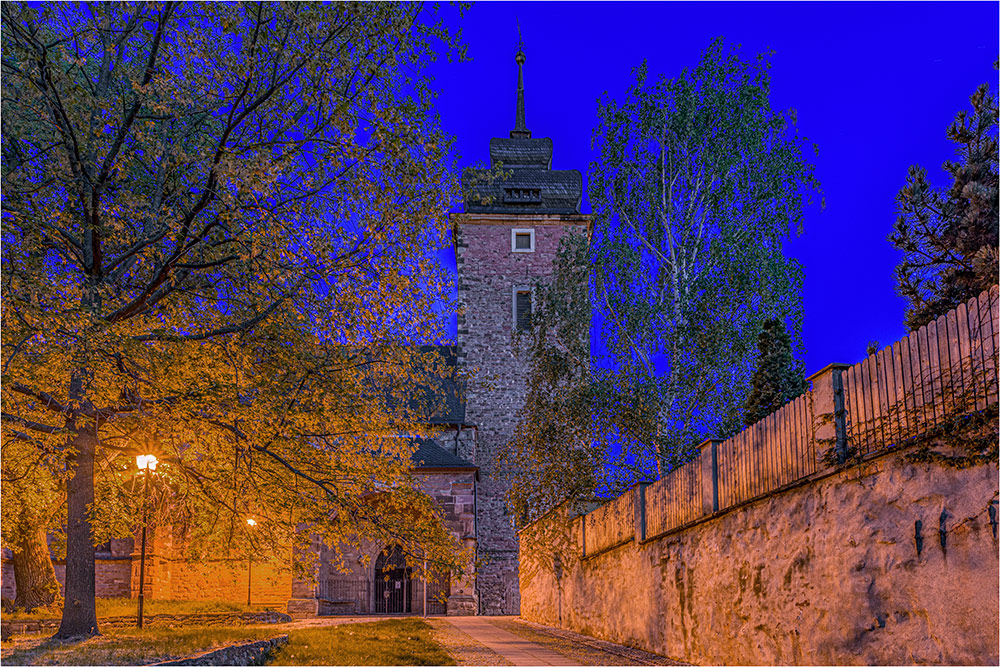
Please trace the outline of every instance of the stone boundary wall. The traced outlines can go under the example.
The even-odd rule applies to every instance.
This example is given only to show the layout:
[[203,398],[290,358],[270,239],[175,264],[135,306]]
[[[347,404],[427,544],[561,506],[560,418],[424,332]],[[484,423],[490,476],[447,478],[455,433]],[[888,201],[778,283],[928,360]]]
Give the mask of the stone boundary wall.
[[[580,510],[568,502],[520,531],[522,617],[699,664],[911,664],[916,663],[999,664],[1000,587],[998,583],[998,471],[996,459],[947,464],[947,458],[969,454],[958,443],[942,444],[940,436],[964,422],[969,437],[996,436],[998,393],[998,287],[994,287],[856,365],[832,364],[810,377],[811,390],[730,439],[706,439],[695,459],[651,484],[642,482],[601,508]],[[633,506],[633,517],[611,508]]]
[[288,635],[281,635],[273,638],[228,646],[216,649],[183,659],[154,663],[157,667],[197,665],[264,665],[273,652],[288,642]]
[[[632,539],[639,541],[675,531],[725,509],[739,506],[828,473],[834,467],[850,459],[869,458],[927,437],[929,431],[969,415],[995,414],[998,401],[999,295],[995,286],[855,365],[831,364],[808,378],[812,389],[726,440],[711,438],[701,444],[695,458],[650,484],[641,484],[581,518],[582,554],[592,555]],[[635,506],[634,526],[630,512],[614,511],[618,507]]]
[[[178,626],[204,626],[237,625],[272,624],[290,622],[293,617],[280,612],[266,611],[262,612],[181,614],[166,614],[144,615],[144,625],[148,627],[154,625],[171,627]],[[0,634],[5,640],[13,635],[55,632],[60,624],[60,618],[47,618],[4,621],[0,624]],[[98,618],[99,627],[129,628],[135,627],[137,619],[136,615]]]
[[658,538],[630,543],[583,559],[576,514],[568,502],[521,531],[521,617],[696,664],[999,664],[998,630],[1000,604],[997,525],[998,471],[996,462],[967,468],[911,462],[902,450],[834,472]]

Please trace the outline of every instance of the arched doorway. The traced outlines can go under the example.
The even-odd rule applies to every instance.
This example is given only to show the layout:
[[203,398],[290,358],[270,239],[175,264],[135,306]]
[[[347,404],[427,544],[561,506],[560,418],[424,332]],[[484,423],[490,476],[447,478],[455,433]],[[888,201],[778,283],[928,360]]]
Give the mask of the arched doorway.
[[403,614],[412,613],[413,608],[412,601],[411,568],[407,567],[402,551],[397,544],[382,551],[376,559],[374,574],[374,604],[376,614]]

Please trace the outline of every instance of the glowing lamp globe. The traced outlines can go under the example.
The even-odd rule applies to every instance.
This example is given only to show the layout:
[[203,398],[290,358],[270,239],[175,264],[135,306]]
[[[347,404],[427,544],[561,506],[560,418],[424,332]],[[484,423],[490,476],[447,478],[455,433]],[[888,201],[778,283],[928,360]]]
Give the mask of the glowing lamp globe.
[[158,462],[156,457],[151,454],[146,455],[138,455],[136,458],[137,467],[141,470],[145,470],[154,471]]

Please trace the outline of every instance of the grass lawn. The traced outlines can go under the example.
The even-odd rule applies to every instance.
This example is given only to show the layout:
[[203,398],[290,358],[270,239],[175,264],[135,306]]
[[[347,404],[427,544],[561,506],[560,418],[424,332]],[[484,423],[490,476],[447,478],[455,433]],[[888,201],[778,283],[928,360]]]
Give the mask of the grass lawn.
[[[265,610],[257,605],[252,608],[240,604],[219,600],[192,601],[156,600],[146,600],[144,604],[144,616],[159,614],[185,614],[260,611]],[[97,598],[96,603],[98,618],[108,617],[137,615],[137,599],[120,598]],[[58,608],[41,608],[28,613],[21,611],[13,613],[3,612],[2,619],[6,621],[19,620],[34,620],[50,618],[61,618],[62,609]]]
[[288,630],[289,642],[272,656],[269,665],[456,665],[452,657],[433,640],[431,626],[422,619],[407,618],[306,629]]
[[283,633],[280,628],[250,628],[217,626],[184,628],[109,629],[100,636],[81,641],[61,642],[45,637],[16,637],[13,642],[3,642],[2,659],[3,664],[20,665],[42,664],[51,665],[138,665],[185,657],[224,645],[237,643],[248,640],[269,638]]

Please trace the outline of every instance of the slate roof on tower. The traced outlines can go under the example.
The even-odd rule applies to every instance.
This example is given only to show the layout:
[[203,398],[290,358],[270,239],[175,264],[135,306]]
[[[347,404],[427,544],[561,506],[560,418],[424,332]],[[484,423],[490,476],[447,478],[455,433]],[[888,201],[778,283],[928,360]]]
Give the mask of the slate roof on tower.
[[422,437],[414,437],[417,447],[411,457],[415,469],[445,469],[449,470],[462,469],[477,470],[478,467],[443,448],[431,439]]
[[551,138],[532,138],[525,121],[523,75],[524,53],[519,50],[515,59],[518,65],[518,78],[516,102],[515,127],[508,138],[493,138],[490,142],[491,167],[501,167],[505,175],[494,179],[488,179],[485,170],[475,170],[463,179],[464,190],[469,193],[465,205],[465,213],[545,214],[579,214],[582,197],[582,176],[578,170],[551,170],[553,148]]

